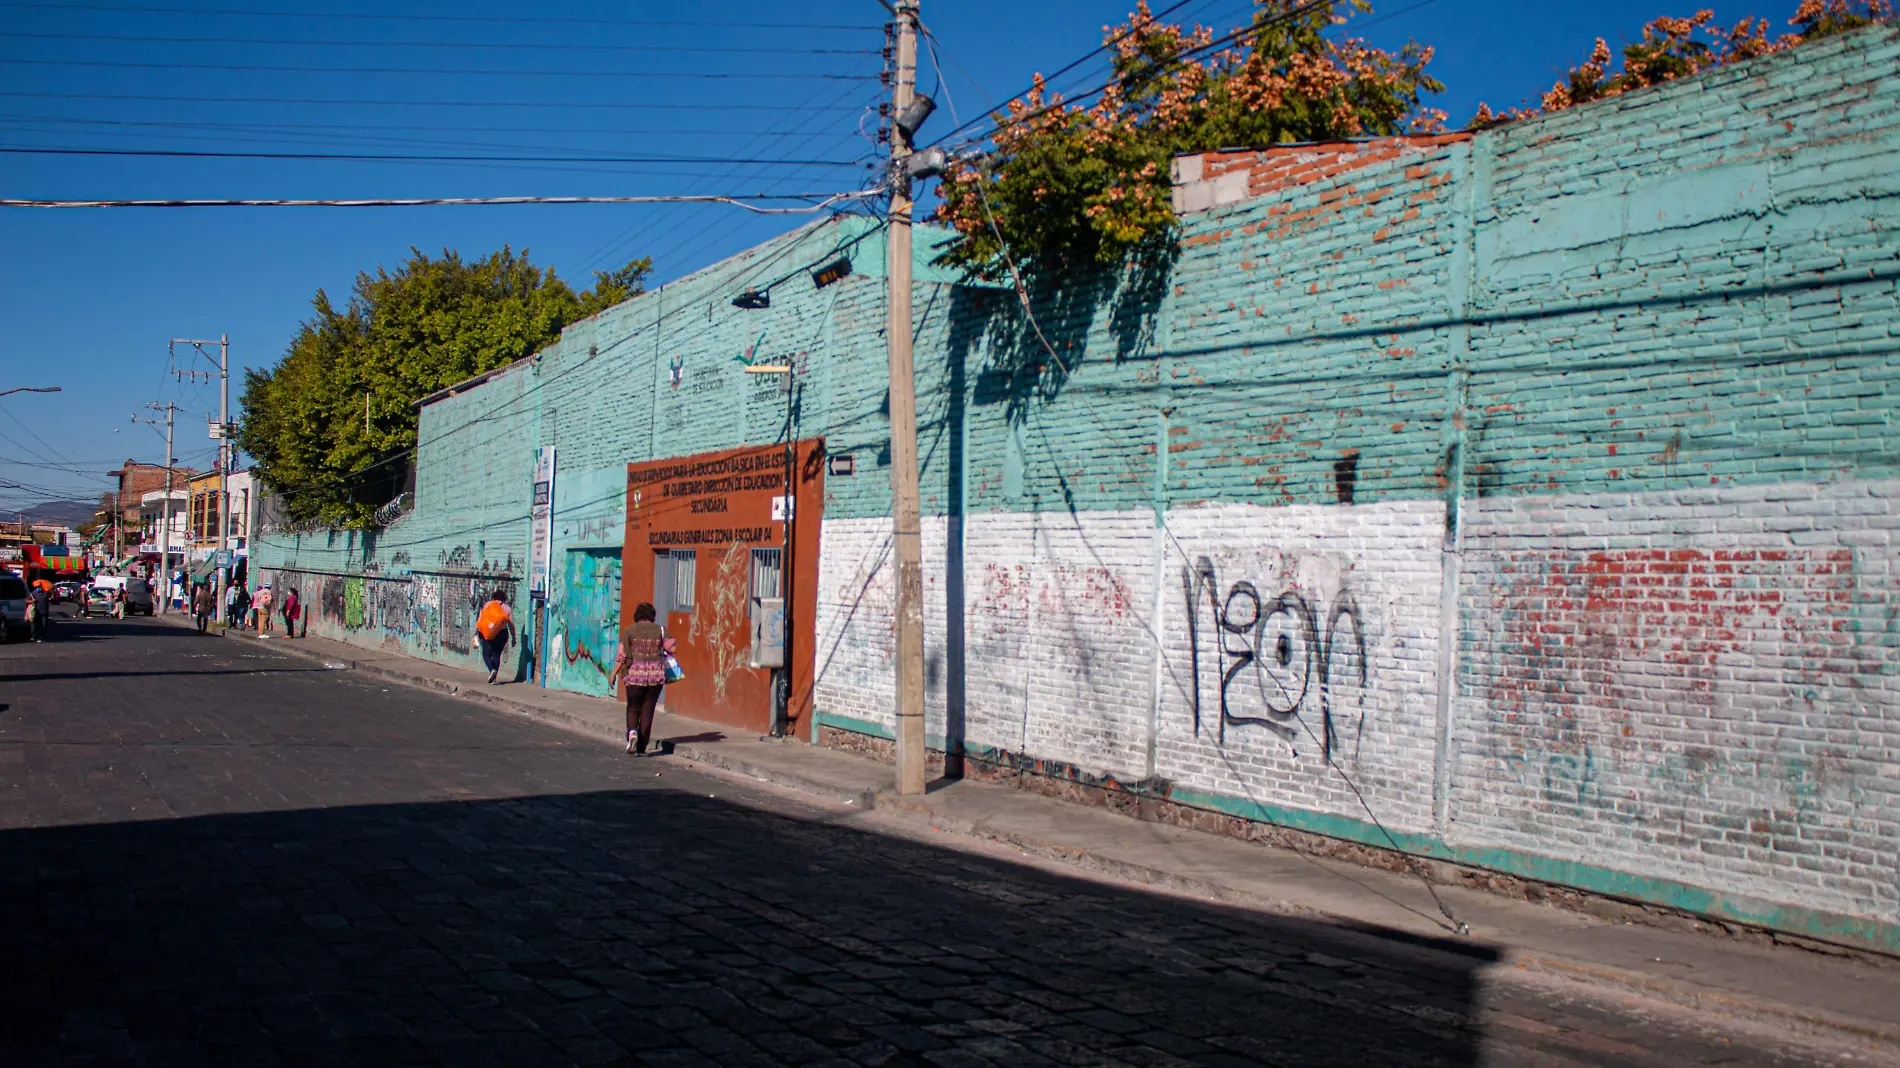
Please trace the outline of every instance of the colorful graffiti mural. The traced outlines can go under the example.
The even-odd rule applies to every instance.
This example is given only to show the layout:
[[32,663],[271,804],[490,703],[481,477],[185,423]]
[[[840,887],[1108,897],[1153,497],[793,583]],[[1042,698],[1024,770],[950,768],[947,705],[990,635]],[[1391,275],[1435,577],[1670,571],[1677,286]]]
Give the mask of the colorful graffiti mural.
[[621,588],[621,557],[617,550],[567,552],[559,602],[551,613],[549,680],[552,685],[580,692],[603,695],[612,693],[607,681],[615,655],[619,632]]

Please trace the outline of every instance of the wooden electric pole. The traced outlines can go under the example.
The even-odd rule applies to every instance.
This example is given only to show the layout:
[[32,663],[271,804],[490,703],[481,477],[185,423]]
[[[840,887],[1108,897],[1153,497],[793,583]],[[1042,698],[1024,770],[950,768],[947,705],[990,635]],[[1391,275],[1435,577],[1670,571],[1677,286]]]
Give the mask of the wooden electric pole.
[[[169,561],[172,514],[171,510],[174,460],[173,451],[174,416],[179,406],[169,403],[163,406],[148,401],[147,408],[165,413],[166,443],[166,479],[159,532],[159,552],[160,600],[154,609],[161,614],[169,613],[171,584]],[[156,425],[156,420],[135,417],[134,421]]]
[[892,88],[892,110],[888,272],[889,296],[888,349],[889,367],[893,543],[896,566],[895,626],[896,678],[896,787],[900,794],[919,795],[925,792],[925,750],[922,587],[918,456],[912,344],[912,200],[906,162],[911,153],[910,135],[897,120],[912,105],[915,94],[916,35],[919,16],[917,0],[895,0],[895,67]]

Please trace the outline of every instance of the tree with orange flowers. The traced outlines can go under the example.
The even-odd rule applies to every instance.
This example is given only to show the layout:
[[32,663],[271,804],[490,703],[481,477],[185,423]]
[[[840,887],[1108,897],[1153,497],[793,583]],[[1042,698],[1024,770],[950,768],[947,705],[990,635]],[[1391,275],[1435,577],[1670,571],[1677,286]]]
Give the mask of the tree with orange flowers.
[[944,259],[980,277],[1002,276],[1006,253],[1024,273],[1032,275],[1089,264],[1114,264],[1172,231],[1170,160],[1175,155],[1238,145],[1268,145],[1443,129],[1444,113],[1420,106],[1421,95],[1444,88],[1425,72],[1432,50],[1413,44],[1393,54],[1352,37],[1335,39],[1327,32],[1370,8],[1366,0],[1347,0],[1311,5],[1295,0],[1258,0],[1251,23],[1226,34],[1161,22],[1143,0],[1125,25],[1104,29],[1113,56],[1111,81],[1089,105],[1066,103],[1037,77],[1033,90],[992,117],[994,151],[982,160],[954,163],[945,173],[937,217],[959,233]]
[[1542,96],[1539,107],[1496,113],[1482,103],[1469,126],[1480,129],[1613,96],[1695,74],[1726,63],[1755,58],[1893,17],[1890,0],[1802,0],[1789,24],[1795,31],[1770,39],[1768,18],[1745,17],[1728,29],[1715,24],[1713,11],[1701,10],[1688,17],[1662,16],[1645,25],[1640,39],[1624,47],[1622,70],[1611,73],[1612,53],[1604,39],[1598,37],[1590,56]]

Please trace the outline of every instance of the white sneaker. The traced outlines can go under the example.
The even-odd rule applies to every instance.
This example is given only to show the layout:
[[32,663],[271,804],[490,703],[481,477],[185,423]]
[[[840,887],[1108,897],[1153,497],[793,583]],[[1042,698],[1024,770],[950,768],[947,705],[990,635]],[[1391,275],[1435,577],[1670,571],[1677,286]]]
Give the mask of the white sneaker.
[[497,679],[497,671],[491,671],[487,679],[488,684],[492,685],[496,683]]
[[631,755],[635,750],[635,742],[636,736],[635,732],[628,731],[626,741],[626,752]]

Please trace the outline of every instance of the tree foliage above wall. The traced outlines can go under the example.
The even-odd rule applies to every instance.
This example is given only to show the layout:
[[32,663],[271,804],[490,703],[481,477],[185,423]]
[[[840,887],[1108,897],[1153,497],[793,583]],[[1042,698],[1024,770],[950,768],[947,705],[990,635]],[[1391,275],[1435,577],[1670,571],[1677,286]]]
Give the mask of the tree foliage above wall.
[[[960,235],[943,258],[974,275],[991,279],[1071,277],[1076,268],[1120,264],[1164,245],[1174,230],[1170,162],[1183,153],[1440,131],[1446,114],[1424,103],[1444,87],[1425,72],[1433,50],[1415,42],[1387,52],[1351,35],[1351,16],[1372,11],[1367,0],[1256,0],[1250,23],[1229,32],[1166,23],[1154,17],[1143,0],[1125,24],[1104,29],[1115,75],[1090,105],[1066,102],[1037,76],[1032,91],[992,114],[991,152],[954,161],[945,171],[937,217]],[[1787,33],[1771,38],[1769,19],[1746,18],[1730,28],[1715,26],[1712,11],[1654,19],[1623,50],[1623,69],[1611,72],[1611,48],[1599,38],[1589,59],[1543,95],[1540,106],[1494,111],[1483,104],[1469,126],[1476,130],[1688,76],[1723,63],[1760,56],[1893,17],[1890,0],[1800,0]]]
[[415,249],[401,266],[358,275],[348,304],[339,309],[322,289],[314,296],[312,317],[304,322],[282,358],[268,372],[247,371],[238,441],[294,519],[365,527],[377,508],[397,496],[409,482],[418,415],[413,402],[447,386],[525,357],[557,340],[563,328],[641,292],[652,261],[638,258],[616,272],[596,272],[594,287],[581,292],[506,248],[472,262],[449,250],[435,259]]
[[1662,16],[1644,25],[1641,37],[1623,47],[1623,68],[1612,72],[1613,51],[1603,38],[1597,38],[1589,58],[1544,93],[1537,108],[1515,108],[1495,113],[1483,103],[1469,125],[1481,129],[1614,96],[1696,74],[1727,63],[1761,57],[1894,17],[1889,0],[1802,0],[1787,24],[1793,31],[1770,37],[1771,20],[1750,16],[1727,28],[1715,23],[1713,11],[1704,8],[1687,17]]
[[1250,24],[1228,34],[1156,20],[1144,0],[1125,25],[1107,29],[1104,43],[1112,47],[1114,80],[1091,106],[1067,105],[1037,78],[1036,88],[994,116],[993,155],[947,169],[938,216],[961,235],[945,259],[978,275],[997,278],[1005,273],[1004,250],[1030,275],[1116,261],[1164,237],[1173,227],[1170,162],[1175,155],[1228,148],[1442,130],[1443,113],[1420,107],[1421,95],[1444,88],[1424,72],[1432,50],[1411,43],[1395,54],[1332,31],[1354,13],[1369,10],[1366,0],[1259,0]]

